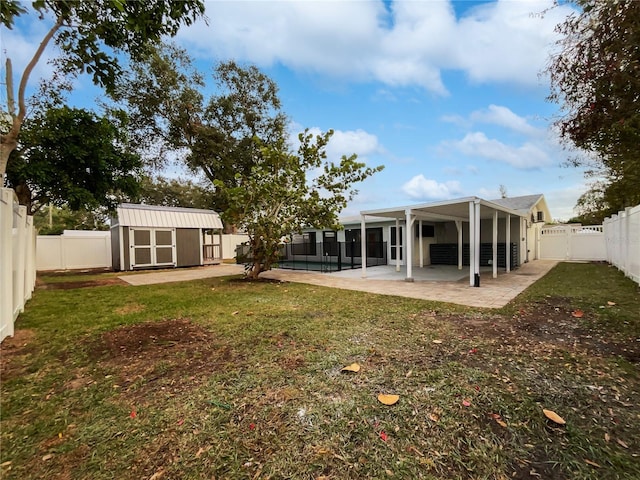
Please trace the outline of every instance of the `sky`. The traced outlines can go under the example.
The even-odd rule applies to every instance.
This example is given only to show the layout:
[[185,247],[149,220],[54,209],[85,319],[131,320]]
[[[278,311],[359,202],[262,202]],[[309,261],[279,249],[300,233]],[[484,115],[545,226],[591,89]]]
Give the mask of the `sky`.
[[[573,11],[566,4],[553,8],[553,0],[448,1],[444,0],[400,1],[357,0],[285,1],[206,1],[207,20],[181,30],[175,40],[196,59],[198,68],[208,75],[217,62],[232,59],[244,65],[256,65],[277,83],[284,113],[290,118],[292,136],[308,127],[312,131],[335,130],[327,151],[331,160],[354,153],[369,166],[384,165],[384,169],[358,186],[359,193],[342,214],[351,216],[359,211],[424,203],[470,196],[498,199],[503,185],[509,197],[543,193],[554,219],[565,221],[575,215],[574,205],[587,186],[582,170],[562,165],[571,154],[562,147],[553,125],[561,107],[548,101],[549,81],[544,72],[558,37],[553,28]],[[17,72],[27,62],[45,32],[44,22],[23,22],[11,31],[1,29],[2,57],[11,56]],[[82,104],[99,94],[86,78],[79,81],[71,100]],[[51,73],[46,62],[40,62],[31,83]],[[56,50],[49,48],[46,56],[54,56]]]

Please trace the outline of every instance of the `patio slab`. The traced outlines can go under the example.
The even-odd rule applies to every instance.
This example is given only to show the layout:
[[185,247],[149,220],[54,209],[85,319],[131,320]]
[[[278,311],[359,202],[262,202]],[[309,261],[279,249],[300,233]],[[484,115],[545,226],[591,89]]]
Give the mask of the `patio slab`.
[[266,278],[324,286],[379,294],[445,302],[474,307],[501,308],[554,267],[559,262],[550,260],[534,260],[509,273],[499,272],[497,278],[492,278],[491,272],[481,272],[480,288],[470,287],[467,270],[462,279],[454,281],[421,280],[414,274],[414,282],[405,282],[405,271],[396,272],[394,267],[385,266],[367,268],[367,279],[359,278],[361,270],[353,270],[348,273],[343,272],[324,274],[303,271],[275,270],[263,273],[262,277]]
[[[479,288],[469,286],[468,270],[459,271],[456,267],[434,266],[422,268],[414,267],[414,282],[404,282],[406,274],[404,269],[397,273],[394,266],[367,267],[367,278],[362,280],[360,269],[337,272],[332,274],[278,269],[261,274],[261,278],[265,278],[367,292],[371,293],[445,302],[474,307],[501,308],[554,267],[559,262],[550,260],[535,260],[525,264],[516,270],[509,273],[499,272],[497,278],[492,278],[490,267],[481,269],[481,279]],[[145,285],[193,280],[205,278],[242,274],[244,269],[243,265],[224,264],[190,269],[179,269],[124,275],[117,277],[132,285]]]

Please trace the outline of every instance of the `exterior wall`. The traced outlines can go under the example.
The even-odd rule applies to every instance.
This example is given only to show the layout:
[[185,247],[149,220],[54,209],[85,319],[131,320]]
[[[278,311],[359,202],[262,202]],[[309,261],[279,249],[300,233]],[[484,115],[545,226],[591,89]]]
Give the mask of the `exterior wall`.
[[124,270],[130,270],[131,263],[130,262],[129,234],[129,228],[121,226],[118,228],[122,229],[123,248],[124,256],[124,261],[123,266]]
[[245,234],[222,234],[222,259],[234,259],[236,255],[236,248],[241,244],[249,241],[249,236]]
[[121,228],[117,227],[112,227],[110,231],[111,235],[111,247],[112,269],[116,271],[120,270],[120,260],[121,262],[120,253],[120,237],[119,233]]
[[198,229],[176,229],[176,261],[177,267],[196,266],[201,264],[200,239],[201,231]]

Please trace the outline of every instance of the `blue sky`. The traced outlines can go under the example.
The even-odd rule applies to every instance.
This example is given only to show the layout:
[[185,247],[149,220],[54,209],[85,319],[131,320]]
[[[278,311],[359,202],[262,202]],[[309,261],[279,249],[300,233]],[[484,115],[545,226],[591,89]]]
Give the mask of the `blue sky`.
[[[581,170],[561,166],[570,153],[563,150],[551,125],[560,108],[545,100],[549,92],[548,80],[542,73],[557,38],[553,28],[572,11],[567,4],[550,10],[552,0],[451,1],[439,0],[409,1],[207,1],[208,25],[203,22],[181,31],[175,40],[195,57],[201,70],[208,73],[217,61],[230,59],[255,64],[278,83],[283,107],[292,122],[292,134],[305,128],[336,131],[328,150],[331,157],[355,153],[370,166],[385,164],[385,169],[359,186],[360,193],[343,214],[354,214],[361,210],[420,203],[474,195],[489,199],[499,197],[499,185],[505,185],[509,197],[543,192],[554,218],[565,220],[574,215],[574,203],[587,187]],[[17,72],[40,40],[44,26],[39,22],[24,24],[14,31],[2,30],[3,56],[11,55]],[[80,104],[96,92],[81,82],[73,98]],[[45,63],[35,71],[34,81],[49,72]]]

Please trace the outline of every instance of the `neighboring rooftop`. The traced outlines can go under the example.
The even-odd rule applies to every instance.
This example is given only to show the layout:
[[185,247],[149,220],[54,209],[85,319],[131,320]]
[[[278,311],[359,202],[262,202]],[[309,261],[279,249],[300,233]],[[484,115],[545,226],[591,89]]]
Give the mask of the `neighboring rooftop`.
[[536,194],[532,195],[523,196],[515,197],[508,197],[492,200],[489,201],[491,202],[516,211],[519,211],[525,213],[529,212],[531,209],[543,196],[542,194]]

